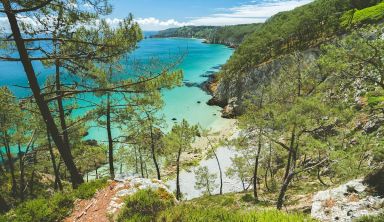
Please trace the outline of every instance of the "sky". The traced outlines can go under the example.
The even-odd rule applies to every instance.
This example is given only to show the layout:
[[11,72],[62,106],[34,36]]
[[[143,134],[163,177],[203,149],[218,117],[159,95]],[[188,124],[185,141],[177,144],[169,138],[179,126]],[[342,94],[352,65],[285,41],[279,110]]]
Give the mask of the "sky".
[[212,25],[217,26],[241,24],[255,23],[264,22],[266,19],[279,12],[290,10],[294,8],[311,2],[313,0],[110,0],[113,7],[113,12],[109,17],[110,20],[115,22],[125,17],[130,13],[132,13],[137,22],[141,25],[142,29],[148,31],[152,31],[161,30],[173,27],[178,27],[188,25]]
[[[109,0],[113,8],[112,14],[108,15],[106,19],[112,25],[117,24],[131,13],[144,31],[154,31],[163,30],[169,28],[191,25],[198,26],[204,25],[211,26],[220,26],[240,24],[258,23],[263,22],[270,17],[278,12],[290,10],[296,7],[309,3],[314,0]],[[0,17],[0,28],[9,32],[9,26],[8,19],[2,14]],[[36,25],[36,19],[28,17],[20,17],[19,19],[30,25]],[[75,3],[72,7],[78,7]]]

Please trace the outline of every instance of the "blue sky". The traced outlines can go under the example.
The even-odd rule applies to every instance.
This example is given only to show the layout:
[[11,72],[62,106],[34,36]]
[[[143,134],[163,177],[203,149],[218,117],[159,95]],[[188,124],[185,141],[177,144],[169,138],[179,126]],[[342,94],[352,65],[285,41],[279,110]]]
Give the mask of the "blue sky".
[[[191,25],[200,26],[200,25],[219,26],[240,24],[257,23],[263,22],[270,17],[278,12],[290,10],[296,7],[309,3],[314,0],[110,0],[114,10],[112,14],[108,16],[107,21],[112,25],[118,24],[123,18],[127,17],[129,13],[133,14],[136,20],[144,31],[152,31],[163,30],[169,28]],[[0,17],[0,29],[9,30],[9,26],[8,19],[2,14]],[[37,25],[36,18],[30,17],[20,17],[19,20],[30,25]],[[75,4],[73,7],[77,7]]]
[[313,0],[111,0],[114,9],[110,19],[118,20],[127,16],[131,12],[144,30],[158,30],[187,25],[229,25],[262,22],[271,16],[281,11],[290,10],[298,6],[311,2]]

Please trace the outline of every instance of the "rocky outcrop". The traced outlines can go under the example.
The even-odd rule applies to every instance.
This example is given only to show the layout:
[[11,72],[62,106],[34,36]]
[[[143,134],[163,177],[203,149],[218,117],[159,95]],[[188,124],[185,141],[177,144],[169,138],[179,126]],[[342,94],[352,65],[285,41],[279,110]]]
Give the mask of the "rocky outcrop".
[[92,221],[103,222],[108,222],[115,221],[120,211],[124,205],[124,199],[128,196],[132,195],[141,190],[151,189],[155,191],[160,191],[168,196],[173,197],[176,203],[176,199],[170,190],[160,181],[156,179],[149,179],[141,178],[125,175],[120,175],[112,181],[110,181],[107,187],[98,191],[92,199],[86,200],[77,200],[72,214],[63,221],[66,222],[88,222]]
[[141,190],[151,189],[156,191],[160,189],[164,192],[166,192],[170,195],[173,196],[172,192],[168,189],[166,185],[159,180],[155,179],[138,178],[127,176],[120,176],[114,180],[118,183],[114,188],[116,191],[115,195],[112,197],[110,202],[107,208],[107,213],[111,215],[115,215],[124,205],[124,198],[128,196],[132,195]]
[[[222,78],[217,82],[213,82],[214,86],[210,88],[214,88],[213,97],[209,102],[210,105],[217,105],[223,107],[223,117],[234,117],[244,112],[244,101],[248,98],[260,95],[260,86],[270,81],[272,77],[276,76],[280,71],[283,65],[292,62],[288,57],[284,56],[258,65],[250,71],[244,73],[234,74],[225,74],[226,77]],[[302,52],[302,56],[306,63],[310,63],[316,60],[319,55],[319,49],[310,49]]]
[[384,212],[384,198],[368,193],[368,187],[360,180],[354,180],[347,183],[336,188],[318,192],[313,197],[311,213],[312,217],[325,222],[333,221],[344,222],[350,222],[357,218],[367,215],[376,215]]

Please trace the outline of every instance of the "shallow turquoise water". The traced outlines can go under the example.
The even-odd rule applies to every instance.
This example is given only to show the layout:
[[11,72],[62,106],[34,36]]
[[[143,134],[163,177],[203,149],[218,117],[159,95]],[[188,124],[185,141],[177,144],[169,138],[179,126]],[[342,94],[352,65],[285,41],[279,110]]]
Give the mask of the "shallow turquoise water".
[[[163,61],[168,61],[185,53],[183,61],[176,68],[184,70],[184,81],[191,83],[201,83],[207,79],[202,76],[208,72],[217,71],[218,67],[226,62],[232,53],[232,49],[222,45],[204,44],[201,40],[193,39],[172,38],[170,39],[146,39],[141,42],[138,49],[130,56],[130,60],[136,60],[145,63],[151,58],[155,57]],[[191,87],[183,86],[168,90],[163,90],[162,92],[165,103],[162,113],[166,119],[167,125],[167,129],[170,129],[174,123],[173,118],[175,118],[179,121],[185,119],[194,124],[199,124],[205,128],[219,128],[222,123],[220,115],[220,108],[206,105],[206,102],[211,98],[208,94],[197,87]],[[21,64],[17,63],[10,63],[0,62],[0,86],[5,85],[10,86],[13,92],[19,97],[23,97],[31,93],[27,90],[12,86],[15,85],[26,85],[27,83]],[[88,139],[96,139],[100,141],[106,141],[106,130],[98,127],[94,127],[89,130]],[[36,62],[35,67],[37,71],[39,80],[42,84],[47,76],[52,74],[52,70],[46,69]],[[80,115],[87,110],[78,110],[75,114]],[[115,128],[114,135],[118,134],[119,130]],[[199,105],[198,101],[202,102]]]

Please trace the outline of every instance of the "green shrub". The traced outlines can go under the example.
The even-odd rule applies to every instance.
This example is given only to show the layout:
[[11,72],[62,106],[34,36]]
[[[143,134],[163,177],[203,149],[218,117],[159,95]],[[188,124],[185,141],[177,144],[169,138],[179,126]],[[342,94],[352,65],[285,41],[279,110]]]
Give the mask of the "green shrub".
[[247,202],[253,202],[255,200],[253,196],[254,195],[252,195],[248,193],[244,195],[241,197],[241,199],[242,201]]
[[75,191],[74,189],[74,194],[75,198],[82,199],[88,199],[92,198],[97,191],[98,190],[106,186],[107,184],[107,180],[105,179],[99,179],[101,180],[96,180],[80,185]]
[[341,25],[346,28],[350,25],[355,25],[370,24],[379,22],[383,20],[384,18],[384,3],[379,3],[377,5],[359,10],[351,10],[345,13],[341,18]]
[[157,219],[158,222],[207,222],[205,221],[214,222],[255,222],[253,221],[262,222],[302,222],[308,222],[315,221],[308,216],[301,214],[288,214],[283,212],[271,210],[272,211],[229,211],[224,208],[211,208],[197,207],[185,204],[168,209],[161,213]]
[[62,220],[70,214],[73,208],[75,198],[86,199],[92,197],[98,189],[103,188],[106,184],[106,180],[96,180],[91,182],[83,184],[76,190],[74,190],[70,193],[57,193],[48,199],[39,199],[29,200],[21,204],[4,216],[0,216],[0,222],[6,221],[23,222],[53,222]]
[[16,208],[5,216],[3,220],[0,216],[0,222],[4,221],[27,222],[52,222],[61,220],[70,214],[73,207],[73,198],[71,195],[67,195],[60,193],[56,193],[52,198],[48,199],[40,199],[30,200],[23,203]]
[[64,218],[69,215],[73,207],[73,200],[71,196],[62,194],[55,194],[52,198],[48,200],[44,199],[40,199],[30,200],[20,205],[12,211],[5,217],[5,221],[26,222],[49,222],[58,221]]
[[232,206],[236,204],[236,200],[232,197],[225,197],[222,202],[221,205],[222,206]]
[[59,220],[64,218],[71,213],[72,210],[74,206],[74,200],[72,196],[73,195],[67,195],[60,193],[55,194],[50,200],[50,205],[53,211],[53,213],[57,215],[57,217]]
[[174,197],[160,189],[155,191],[150,189],[148,190],[141,190],[133,195],[128,197],[125,201],[125,205],[118,216],[117,221],[122,222],[134,222],[138,221],[143,222],[149,222],[154,221],[158,213],[174,205]]
[[379,214],[381,215],[373,216],[366,216],[359,218],[353,221],[356,222],[383,222],[384,220],[384,214]]
[[8,221],[6,216],[4,215],[0,215],[0,222],[7,222]]
[[364,180],[365,183],[369,185],[369,187],[373,188],[375,193],[380,196],[384,197],[384,167],[382,168],[377,170],[369,174]]
[[56,215],[53,210],[50,206],[48,201],[43,199],[37,199],[29,201],[28,201],[24,203],[17,207],[14,211],[9,214],[8,218],[10,221],[19,222],[47,222],[56,221]]

